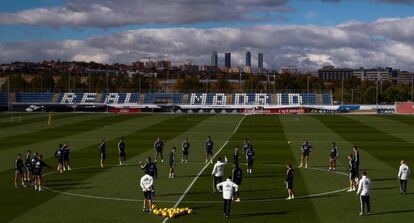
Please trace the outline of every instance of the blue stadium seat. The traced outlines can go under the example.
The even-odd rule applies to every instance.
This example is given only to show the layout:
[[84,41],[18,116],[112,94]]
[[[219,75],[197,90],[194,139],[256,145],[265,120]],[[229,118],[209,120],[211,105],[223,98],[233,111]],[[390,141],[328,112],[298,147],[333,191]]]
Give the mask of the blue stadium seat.
[[8,94],[6,93],[0,93],[0,105],[1,105],[3,106],[8,105]]
[[144,103],[147,104],[153,104],[158,100],[172,100],[170,101],[174,104],[181,104],[182,98],[182,94],[176,93],[146,93],[144,97]]
[[23,103],[52,103],[53,93],[41,93],[23,92],[19,92],[21,93],[16,93],[16,102]]

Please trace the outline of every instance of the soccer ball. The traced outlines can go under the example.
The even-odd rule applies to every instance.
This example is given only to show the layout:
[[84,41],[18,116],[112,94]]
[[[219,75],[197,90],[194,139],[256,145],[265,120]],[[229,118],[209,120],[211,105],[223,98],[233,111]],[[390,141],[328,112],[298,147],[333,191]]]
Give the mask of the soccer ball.
[[291,144],[291,141],[288,141],[288,144]]

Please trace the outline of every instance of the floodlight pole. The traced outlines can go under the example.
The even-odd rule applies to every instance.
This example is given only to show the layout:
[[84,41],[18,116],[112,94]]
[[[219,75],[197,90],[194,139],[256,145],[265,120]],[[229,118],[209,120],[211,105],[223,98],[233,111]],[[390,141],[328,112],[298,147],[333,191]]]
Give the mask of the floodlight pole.
[[10,74],[8,75],[8,79],[7,83],[8,82],[7,86],[7,90],[8,94],[7,93],[8,97],[8,110],[10,113],[11,109],[10,94]]
[[342,76],[342,80],[341,95],[342,95],[341,98],[341,102],[342,106],[344,103],[344,77],[342,74],[341,78]]
[[354,89],[351,89],[351,104],[354,104]]

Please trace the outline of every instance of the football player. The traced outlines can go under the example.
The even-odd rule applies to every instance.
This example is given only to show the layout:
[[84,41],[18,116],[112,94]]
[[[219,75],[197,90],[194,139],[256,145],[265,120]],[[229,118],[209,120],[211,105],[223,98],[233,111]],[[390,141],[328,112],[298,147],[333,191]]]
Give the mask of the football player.
[[183,143],[182,144],[182,159],[181,163],[187,163],[188,161],[188,157],[190,149],[190,144],[187,138],[185,138]]
[[21,186],[25,187],[24,179],[24,164],[22,159],[22,155],[20,154],[18,154],[17,159],[15,161],[15,174],[14,183],[16,188],[19,188],[18,181],[21,181]]
[[310,154],[311,150],[312,152],[312,147],[308,140],[305,140],[304,144],[301,147],[301,162],[299,166],[300,169],[303,165],[304,162],[305,164],[305,168],[309,167],[308,166],[308,162]]
[[157,160],[159,154],[160,155],[161,161],[162,164],[163,162],[163,152],[164,144],[162,140],[161,141],[160,137],[157,137],[157,138],[154,144],[155,153],[155,157],[154,161],[156,164]]

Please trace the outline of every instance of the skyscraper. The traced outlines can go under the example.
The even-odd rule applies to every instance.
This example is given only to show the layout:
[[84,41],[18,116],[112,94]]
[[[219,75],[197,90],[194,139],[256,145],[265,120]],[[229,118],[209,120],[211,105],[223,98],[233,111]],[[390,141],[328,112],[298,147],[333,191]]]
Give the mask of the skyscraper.
[[211,66],[212,66],[216,68],[218,67],[218,56],[217,51],[213,51],[212,55],[211,56]]
[[230,69],[231,67],[231,53],[229,52],[230,53],[225,53],[225,67]]
[[247,51],[246,54],[246,61],[245,66],[249,66],[250,68],[251,64],[251,55],[250,51]]
[[258,56],[258,68],[259,72],[262,72],[263,70],[263,53],[259,53]]

